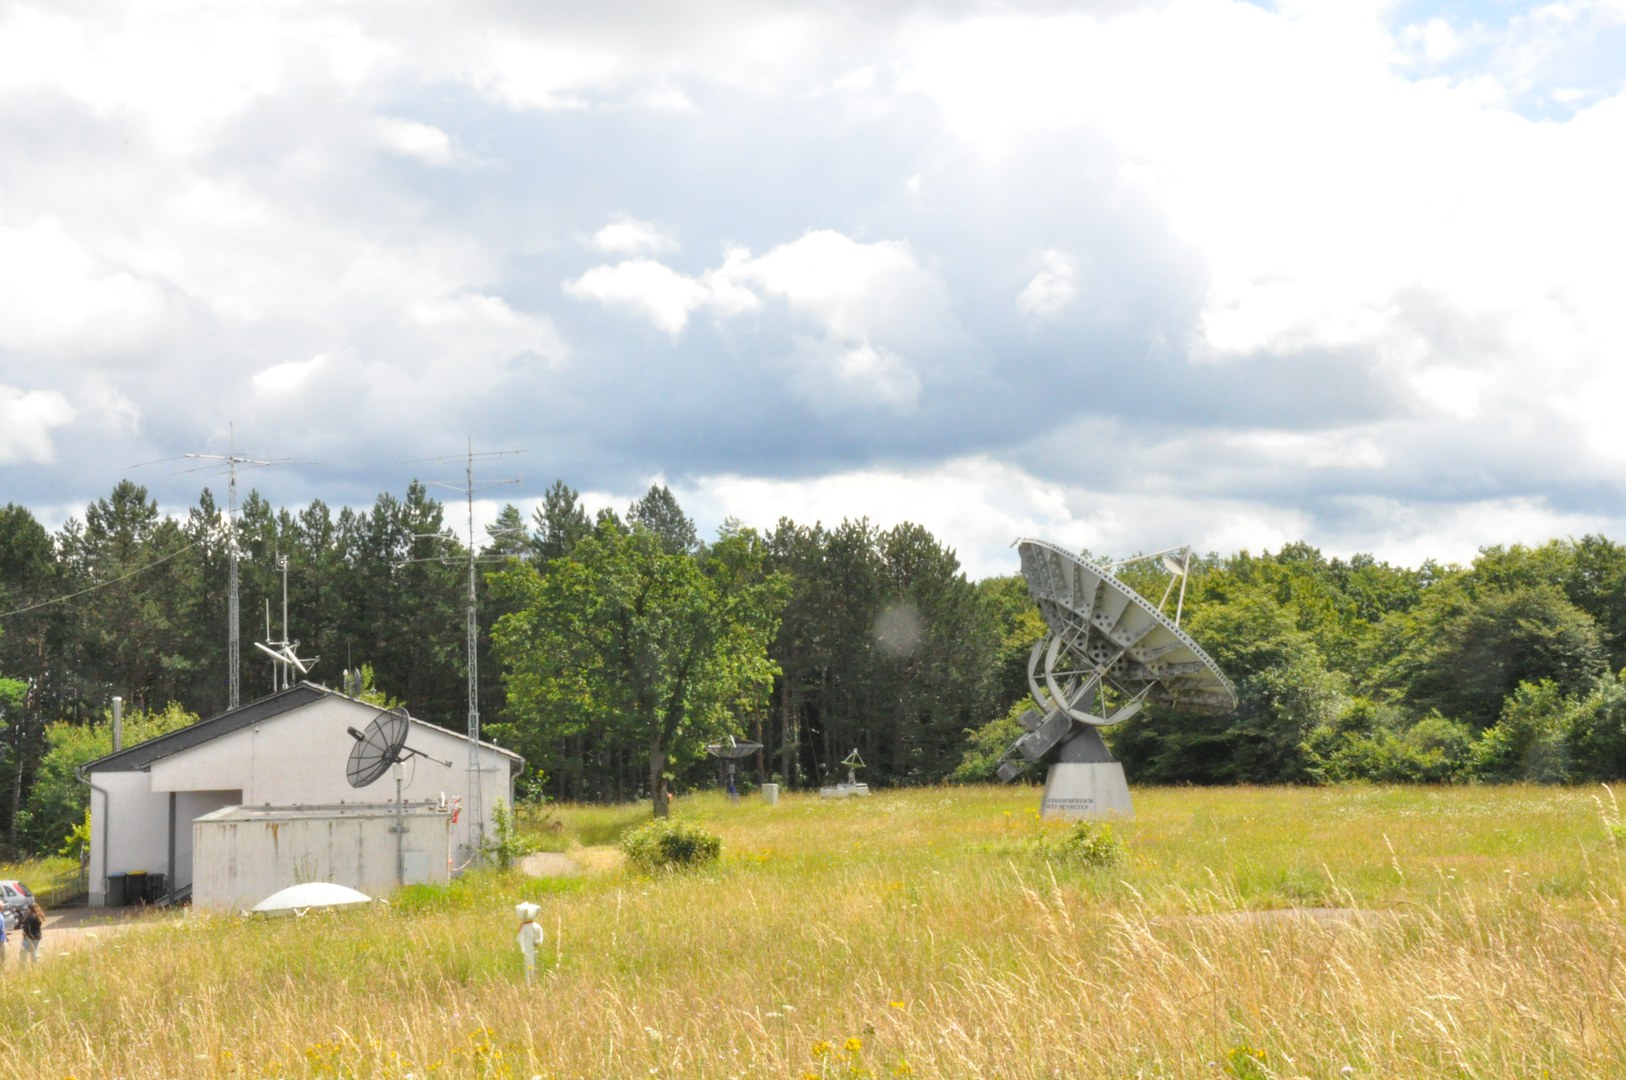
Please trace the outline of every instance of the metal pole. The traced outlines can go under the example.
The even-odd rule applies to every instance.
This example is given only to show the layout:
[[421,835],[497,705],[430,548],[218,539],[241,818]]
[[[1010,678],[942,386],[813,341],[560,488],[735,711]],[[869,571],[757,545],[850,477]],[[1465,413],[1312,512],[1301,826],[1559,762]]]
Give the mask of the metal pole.
[[227,523],[229,551],[229,634],[228,657],[229,693],[228,708],[234,710],[240,705],[240,686],[239,681],[240,655],[239,574],[239,560],[235,522],[236,484],[236,458],[234,452],[229,457],[229,487]]
[[112,699],[113,718],[112,725],[112,751],[117,752],[122,749],[122,708],[123,700],[121,696],[114,695]]
[[468,686],[468,715],[467,728],[469,740],[468,783],[468,811],[470,815],[470,835],[476,855],[484,848],[483,779],[481,773],[479,748],[480,724],[478,701],[478,632],[475,547],[473,528],[473,505],[472,440],[470,440],[466,474],[469,552],[467,610],[466,615]]
[[404,885],[404,821],[403,784],[404,768],[398,760],[392,767],[397,789],[396,817],[397,857],[397,887]]

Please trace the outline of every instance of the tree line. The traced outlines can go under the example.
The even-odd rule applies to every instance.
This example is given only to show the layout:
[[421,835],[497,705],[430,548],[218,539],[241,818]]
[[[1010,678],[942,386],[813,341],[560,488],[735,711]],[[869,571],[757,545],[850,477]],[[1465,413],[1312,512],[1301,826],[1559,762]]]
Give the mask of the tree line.
[[[507,505],[477,544],[482,731],[530,760],[529,796],[574,800],[648,799],[717,782],[706,746],[731,737],[764,744],[743,762],[748,779],[810,788],[842,777],[841,760],[857,749],[876,786],[987,779],[1027,707],[1026,656],[1044,629],[1019,575],[968,581],[953,550],[916,524],[779,522],[764,533],[731,522],[705,541],[667,488],[658,485],[622,512],[587,513],[576,491],[557,481],[531,515]],[[1182,623],[1239,686],[1241,705],[1219,716],[1154,707],[1106,734],[1135,782],[1225,783],[1618,779],[1626,772],[1626,550],[1601,536],[1485,549],[1468,565],[1393,566],[1365,556],[1329,559],[1307,544],[1193,560]],[[443,506],[418,482],[363,509],[276,509],[252,492],[229,523],[208,489],[184,517],[164,516],[142,486],[126,481],[52,534],[21,506],[0,509],[0,772],[11,792],[0,804],[0,830],[11,852],[50,850],[78,823],[84,800],[70,768],[103,747],[109,698],[122,694],[137,730],[154,731],[226,708],[227,566],[234,534],[239,551],[242,642],[281,635],[283,562],[287,563],[288,634],[321,663],[312,677],[336,686],[340,669],[366,667],[374,687],[430,721],[461,731],[466,717],[467,544],[448,528]],[[243,701],[271,690],[270,666],[250,646],[242,652]],[[1163,594],[1155,563],[1122,571],[1145,596]]]

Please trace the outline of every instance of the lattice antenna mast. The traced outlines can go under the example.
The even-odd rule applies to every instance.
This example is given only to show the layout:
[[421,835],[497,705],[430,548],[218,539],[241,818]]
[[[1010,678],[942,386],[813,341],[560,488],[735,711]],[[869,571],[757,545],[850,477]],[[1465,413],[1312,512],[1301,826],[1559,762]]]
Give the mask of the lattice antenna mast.
[[228,607],[228,709],[237,709],[240,703],[240,624],[239,553],[236,522],[237,500],[237,472],[239,466],[265,466],[290,463],[292,459],[258,459],[236,454],[234,444],[234,424],[229,430],[228,453],[221,454],[187,453],[186,458],[218,463],[202,468],[217,468],[223,463],[228,471],[228,492],[227,529],[229,564]]
[[465,483],[457,485],[442,481],[431,482],[438,486],[462,491],[466,498],[468,541],[466,627],[468,694],[468,745],[467,790],[463,809],[469,814],[472,846],[476,853],[483,849],[485,841],[485,815],[483,801],[483,787],[479,754],[480,724],[478,684],[478,613],[476,564],[480,561],[475,541],[473,505],[475,492],[519,482],[519,478],[508,478],[476,484],[473,467],[476,460],[487,460],[523,453],[523,451],[495,451],[474,453],[470,439],[465,458]]

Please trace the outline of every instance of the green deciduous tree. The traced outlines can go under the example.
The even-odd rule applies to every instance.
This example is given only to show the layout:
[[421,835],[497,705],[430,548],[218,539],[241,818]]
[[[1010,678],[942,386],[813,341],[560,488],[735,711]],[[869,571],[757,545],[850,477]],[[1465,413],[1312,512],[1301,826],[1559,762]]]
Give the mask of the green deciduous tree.
[[1550,679],[1564,695],[1584,691],[1604,672],[1605,655],[1594,621],[1551,584],[1515,584],[1485,589],[1463,588],[1431,595],[1416,619],[1409,620],[1410,632],[1401,669],[1404,696],[1421,711],[1434,710],[1482,729],[1498,721],[1504,702],[1521,683]]
[[1241,700],[1234,713],[1191,713],[1169,708],[1154,708],[1110,733],[1113,750],[1145,780],[1206,782],[1302,782],[1314,779],[1314,761],[1309,744],[1313,732],[1334,723],[1347,704],[1344,677],[1328,668],[1310,635],[1293,624],[1292,613],[1265,592],[1241,589],[1226,603],[1203,606],[1185,625],[1235,683]]
[[[84,818],[88,805],[88,787],[77,777],[76,768],[113,752],[111,714],[94,723],[78,724],[59,721],[48,725],[45,736],[47,748],[40,762],[39,772],[19,819],[20,833],[31,851],[55,852]],[[197,716],[173,704],[156,712],[134,711],[125,715],[122,722],[123,741],[126,749],[197,722]]]
[[542,766],[571,735],[634,739],[647,761],[648,788],[656,815],[665,814],[668,768],[701,758],[705,742],[726,734],[743,734],[743,718],[764,707],[775,669],[766,652],[783,604],[784,582],[763,572],[762,542],[751,532],[722,537],[700,557],[669,550],[661,537],[639,526],[626,531],[607,524],[577,543],[570,556],[553,560],[545,575],[528,565],[513,565],[493,577],[516,610],[500,619],[493,636],[508,690],[509,718],[498,730]]

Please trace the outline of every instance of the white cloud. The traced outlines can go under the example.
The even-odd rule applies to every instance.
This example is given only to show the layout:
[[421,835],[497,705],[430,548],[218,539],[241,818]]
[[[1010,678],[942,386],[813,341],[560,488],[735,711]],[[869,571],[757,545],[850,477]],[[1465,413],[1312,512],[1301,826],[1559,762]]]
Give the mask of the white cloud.
[[793,311],[811,320],[831,337],[854,342],[870,337],[896,343],[933,335],[932,320],[953,321],[943,284],[917,261],[908,243],[896,241],[859,242],[831,229],[811,230],[795,241],[780,245],[757,258],[737,258],[724,269],[729,279],[754,286],[766,294],[783,298]]
[[1215,456],[1243,467],[1255,464],[1314,470],[1331,469],[1378,468],[1388,464],[1388,456],[1372,432],[1331,429],[1317,432],[1256,431],[1222,436]]
[[453,140],[445,131],[431,125],[405,119],[382,117],[373,122],[380,144],[387,150],[434,165],[447,165],[453,163],[457,156]]
[[1391,497],[1365,496],[1344,500],[1355,523],[1346,533],[1321,541],[1331,554],[1346,555],[1365,551],[1398,565],[1417,566],[1426,560],[1467,565],[1484,545],[1520,543],[1538,545],[1556,537],[1609,533],[1612,527],[1618,530],[1618,521],[1605,513],[1588,514],[1557,510],[1541,499],[1525,496],[1473,500],[1456,504],[1419,504]]
[[867,392],[882,403],[891,406],[905,406],[914,404],[920,389],[920,380],[903,359],[883,348],[877,348],[866,341],[847,350],[841,359],[838,370],[843,380]]
[[52,429],[68,424],[77,415],[64,396],[54,391],[26,391],[0,383],[0,466],[26,462],[47,463],[55,459],[56,453],[51,434]]
[[1050,250],[1041,253],[1042,267],[1024,288],[1016,300],[1017,309],[1024,314],[1039,317],[1051,315],[1063,309],[1071,303],[1077,294],[1075,261],[1063,252]]
[[1419,50],[1425,60],[1435,63],[1449,59],[1459,53],[1463,46],[1461,36],[1451,25],[1441,18],[1435,17],[1424,22],[1407,26],[1402,30],[1400,38],[1403,43]]
[[[594,268],[563,285],[567,295],[638,313],[676,339],[696,312],[706,310],[725,318],[759,310],[767,299],[780,299],[802,328],[811,329],[786,353],[794,366],[794,383],[806,398],[825,407],[876,407],[905,411],[916,403],[923,383],[916,366],[901,349],[929,347],[944,341],[955,322],[941,282],[917,262],[907,244],[889,241],[862,243],[831,230],[813,230],[758,257],[741,248],[730,249],[720,265],[694,278],[645,257]],[[632,242],[648,232],[640,227],[614,233],[610,240]]]
[[0,313],[0,346],[19,350],[62,349],[72,352],[97,352],[128,345],[149,336],[166,316],[166,300],[160,287],[88,251],[53,218],[41,218],[19,229],[0,224]]
[[967,457],[917,469],[876,468],[838,472],[806,480],[759,478],[731,475],[708,476],[673,489],[685,507],[707,520],[720,521],[730,516],[760,530],[771,530],[781,516],[807,526],[821,521],[828,527],[865,517],[883,529],[910,521],[925,527],[943,542],[956,547],[963,565],[972,578],[1016,572],[1015,557],[1008,547],[1018,536],[1050,536],[1067,524],[1063,492],[1005,464],[984,457]]
[[0,89],[49,85],[81,101],[101,115],[133,114],[166,145],[192,147],[223,119],[240,111],[251,99],[276,93],[284,84],[288,45],[304,41],[302,25],[279,22],[272,13],[230,6],[211,10],[192,5],[153,5],[132,9],[116,21],[95,23],[71,15],[16,5],[0,16]]
[[1306,535],[1310,521],[1305,515],[1288,509],[1255,505],[1245,510],[1233,510],[1220,515],[1203,529],[1192,544],[1197,551],[1231,553],[1245,550],[1255,553],[1279,550],[1283,546]]
[[678,245],[668,232],[651,222],[641,220],[622,214],[596,232],[591,239],[591,245],[598,250],[614,255],[644,255],[673,250]]
[[[726,315],[757,310],[763,297],[776,297],[831,338],[856,344],[871,337],[914,338],[938,332],[921,324],[934,316],[947,316],[948,305],[941,282],[919,265],[906,243],[886,241],[865,244],[830,230],[815,230],[754,258],[745,249],[730,249],[721,265],[695,278],[647,258],[633,258],[611,266],[597,266],[564,286],[568,295],[637,310],[670,335],[681,333],[691,313],[710,307]],[[607,241],[629,244],[648,234],[642,229],[627,229],[614,232]]]
[[755,308],[758,299],[751,293],[710,275],[697,279],[681,274],[658,262],[645,258],[635,258],[610,266],[599,266],[564,284],[564,291],[574,298],[594,300],[608,307],[630,309],[649,319],[656,327],[675,337],[681,333],[694,311],[710,307],[728,315]]
[[[548,366],[556,366],[567,358],[567,347],[548,319],[514,310],[503,298],[471,291],[419,302],[409,313],[410,322],[428,333],[435,346],[428,352],[436,366],[447,369],[451,378],[471,378],[489,368],[498,366],[520,355],[542,359]],[[483,385],[477,379],[472,386]]]
[[263,370],[255,375],[252,381],[258,391],[276,394],[284,394],[300,390],[322,367],[326,359],[322,354],[308,360],[285,362]]
[[587,102],[584,94],[592,89],[614,85],[622,76],[622,59],[612,54],[560,38],[538,39],[515,37],[480,56],[471,81],[482,92],[514,108],[569,109],[585,108]]
[[851,344],[822,338],[801,340],[787,357],[793,366],[792,378],[802,397],[825,412],[882,410],[897,413],[909,413],[916,406],[921,390],[921,379],[905,358],[865,340]]
[[[1548,4],[1489,28],[1442,15],[1407,29],[1394,5],[1175,0],[1064,10],[1049,4],[947,7],[718,4],[705,12],[498,4],[470,10],[160,2],[134,8],[14,6],[0,18],[0,383],[35,388],[7,391],[0,458],[103,460],[107,432],[136,432],[145,414],[184,436],[207,395],[241,394],[272,417],[342,401],[353,424],[309,425],[308,439],[380,438],[362,414],[498,428],[513,416],[582,401],[648,358],[619,355],[587,326],[568,352],[549,311],[585,301],[658,328],[696,393],[763,393],[764,400],[624,400],[625,429],[551,416],[549,432],[601,489],[636,471],[694,475],[696,460],[661,423],[672,416],[870,413],[862,438],[833,425],[819,451],[828,479],[769,483],[762,496],[849,513],[906,505],[988,566],[1023,532],[1115,552],[1188,540],[1264,548],[1304,534],[1331,550],[1421,551],[1503,539],[1498,530],[1610,528],[1626,436],[1608,403],[1625,399],[1626,123],[1616,4]],[[1060,480],[1041,485],[1007,460],[1009,436],[976,431],[982,385],[993,417],[1013,415],[996,388],[1035,389],[1042,370],[1070,403],[1106,356],[1129,371],[1138,352],[1225,389],[1208,400],[1137,402],[1136,483],[1099,480],[1111,393],[1075,412],[1036,407],[1026,420]],[[765,473],[787,467],[770,424],[740,424],[720,433]],[[1319,386],[1334,365],[1353,389],[1372,400],[1330,401]],[[1063,328],[1043,320],[1076,313],[1085,337],[1061,364]],[[910,470],[885,465],[948,445],[962,456]],[[1580,492],[1601,504],[1597,517],[1552,509]],[[1349,473],[1370,496],[1328,510]],[[1475,491],[1424,504],[1414,491],[1446,491],[1467,476]],[[728,382],[704,367],[722,355],[750,377]],[[1527,498],[1532,484],[1551,483],[1553,504]],[[61,466],[41,484],[71,486]]]

